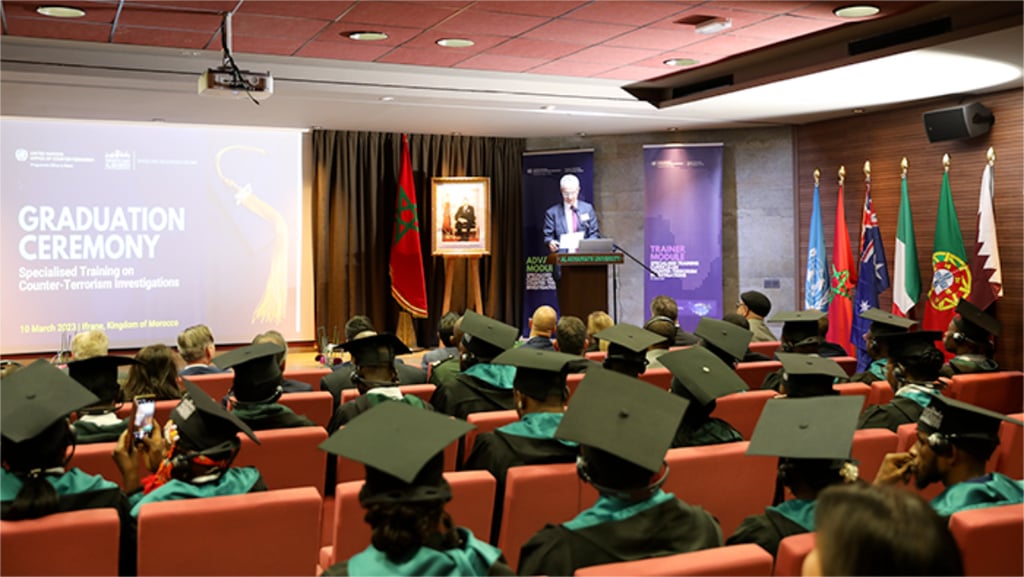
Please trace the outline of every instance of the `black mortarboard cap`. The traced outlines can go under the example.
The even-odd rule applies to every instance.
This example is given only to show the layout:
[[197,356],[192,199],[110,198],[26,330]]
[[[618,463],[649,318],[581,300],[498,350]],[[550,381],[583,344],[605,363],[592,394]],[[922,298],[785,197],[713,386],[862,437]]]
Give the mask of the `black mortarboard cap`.
[[917,324],[916,321],[911,320],[877,308],[871,308],[859,314],[860,318],[872,321],[870,331],[876,337],[883,335],[904,333],[908,332],[910,328]]
[[239,418],[216,402],[204,391],[186,378],[182,378],[186,391],[181,401],[171,412],[170,419],[174,421],[180,436],[195,450],[204,450],[218,445],[228,440],[235,439],[238,432],[242,432],[258,444],[260,443],[250,427]]
[[847,379],[848,375],[833,359],[814,355],[791,353],[777,353],[778,358],[782,365],[786,386],[787,397],[806,397],[836,394],[832,387],[836,378]]
[[362,366],[391,366],[396,355],[410,354],[410,350],[395,334],[383,333],[351,340],[341,344],[339,348],[348,351],[352,356],[356,364]]
[[837,396],[793,399],[771,399],[764,406],[754,431],[747,451],[747,455],[764,455],[803,459],[849,459],[854,435],[863,401],[859,396]]
[[722,351],[737,360],[743,359],[753,336],[752,332],[737,325],[721,320],[702,316],[693,334],[704,340],[705,345]]
[[265,342],[238,348],[214,358],[213,363],[221,369],[233,368],[234,372],[233,383],[233,392],[238,399],[244,401],[256,401],[263,400],[271,396],[277,387],[283,384],[283,377],[276,357],[286,349],[277,343]]
[[469,310],[464,315],[460,328],[463,333],[463,342],[470,352],[482,359],[492,359],[508,349],[512,348],[519,333],[518,329],[512,326]]
[[691,397],[703,406],[722,396],[741,391],[745,391],[749,388],[735,370],[710,351],[702,347],[692,347],[692,348],[673,351],[661,355],[658,359],[674,376],[672,386],[674,393],[679,385],[685,387]]
[[772,306],[770,301],[767,296],[757,291],[748,291],[740,294],[740,300],[754,313],[762,317],[766,317],[770,312]]
[[375,496],[383,500],[398,501],[424,500],[451,497],[443,477],[443,450],[450,444],[475,427],[465,421],[403,403],[387,401],[381,403],[358,416],[333,434],[318,446],[323,450],[364,464],[367,469],[367,483],[360,498]]
[[975,305],[961,298],[955,309],[961,319],[958,328],[972,340],[981,343],[988,342],[991,335],[998,336],[1001,331],[1001,324],[997,319],[986,313]]
[[587,373],[571,400],[556,434],[557,438],[575,442],[604,451],[653,472],[660,471],[665,456],[689,402],[681,397],[669,393],[650,384],[619,373],[600,368],[591,368]]
[[826,315],[822,311],[811,309],[810,310],[782,312],[775,315],[769,322],[783,322],[782,333],[795,347],[822,341],[819,335],[818,321]]
[[98,396],[102,402],[106,400],[110,401],[115,400],[120,387],[117,380],[118,376],[118,367],[131,364],[139,364],[136,360],[130,357],[106,355],[71,361],[67,364],[68,374],[76,381]]
[[666,340],[663,336],[635,325],[624,323],[618,323],[595,334],[596,338],[609,342],[609,355],[613,354],[613,347],[618,348],[617,352],[634,353],[634,356],[645,357],[647,349],[651,346]]
[[10,375],[0,381],[0,407],[2,415],[0,422],[0,433],[9,440],[18,443],[35,437],[59,420],[67,417],[71,412],[98,403],[98,397],[65,373],[44,360],[40,359]]
[[564,389],[566,376],[577,364],[581,364],[586,360],[578,356],[552,351],[520,346],[506,351],[495,357],[491,363],[516,366],[514,387],[531,397],[541,399],[558,394]]
[[959,436],[978,439],[998,440],[1000,423],[1006,421],[1019,425],[1024,425],[1021,421],[987,409],[938,395],[934,395],[917,420],[918,430],[926,434],[937,433],[955,438]]
[[938,331],[918,331],[914,332],[886,334],[879,338],[889,346],[889,357],[899,362],[911,358],[915,358],[923,354],[928,350],[935,349],[935,341],[942,339],[942,333]]

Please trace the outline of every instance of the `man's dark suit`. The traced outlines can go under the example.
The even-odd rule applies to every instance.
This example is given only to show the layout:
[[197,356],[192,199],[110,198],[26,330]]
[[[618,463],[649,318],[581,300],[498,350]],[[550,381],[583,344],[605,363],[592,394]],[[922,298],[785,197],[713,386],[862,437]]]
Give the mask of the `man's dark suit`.
[[[543,230],[545,246],[552,241],[558,241],[562,235],[570,231],[565,216],[564,204],[560,202],[546,210]],[[600,234],[596,212],[590,203],[578,199],[577,206],[579,225],[579,230],[584,233],[584,238],[599,238]]]

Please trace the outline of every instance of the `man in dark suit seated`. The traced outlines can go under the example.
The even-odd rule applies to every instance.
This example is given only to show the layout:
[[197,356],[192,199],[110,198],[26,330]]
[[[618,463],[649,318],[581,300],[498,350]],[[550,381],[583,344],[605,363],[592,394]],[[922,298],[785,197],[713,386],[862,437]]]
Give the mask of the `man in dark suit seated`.
[[579,178],[574,175],[566,174],[560,181],[560,186],[562,197],[562,202],[548,208],[545,213],[545,218],[543,227],[544,241],[550,252],[557,252],[560,248],[560,240],[562,235],[569,233],[582,233],[584,238],[600,238],[600,232],[596,212],[591,204],[578,199],[580,188]]

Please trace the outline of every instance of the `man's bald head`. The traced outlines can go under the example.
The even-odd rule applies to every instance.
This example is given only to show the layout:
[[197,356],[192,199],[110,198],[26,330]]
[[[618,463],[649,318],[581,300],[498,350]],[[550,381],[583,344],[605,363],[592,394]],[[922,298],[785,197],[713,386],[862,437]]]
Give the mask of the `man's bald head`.
[[530,321],[531,336],[545,336],[550,337],[555,328],[557,321],[557,313],[553,307],[546,305],[542,305],[536,309]]

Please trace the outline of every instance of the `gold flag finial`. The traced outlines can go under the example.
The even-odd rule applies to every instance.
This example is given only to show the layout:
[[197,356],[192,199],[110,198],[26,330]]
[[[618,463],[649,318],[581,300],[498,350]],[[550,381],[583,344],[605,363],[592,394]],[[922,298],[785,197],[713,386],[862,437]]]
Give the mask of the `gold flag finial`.
[[900,162],[901,172],[901,177],[905,179],[907,176],[909,166],[907,157],[903,156]]
[[950,168],[950,157],[948,153],[947,153],[943,155],[943,159],[942,159],[945,173],[946,172],[948,172]]
[[821,174],[820,170],[821,169],[815,168],[813,172],[814,181],[815,185],[819,185],[820,181],[820,174]]
[[871,167],[870,160],[866,160],[863,168],[865,176],[867,180],[870,180],[871,172]]
[[994,166],[996,158],[994,147],[989,147],[987,154],[987,158],[989,166]]
[[840,186],[844,183],[846,170],[845,169],[845,165],[841,165],[838,171],[838,177]]

